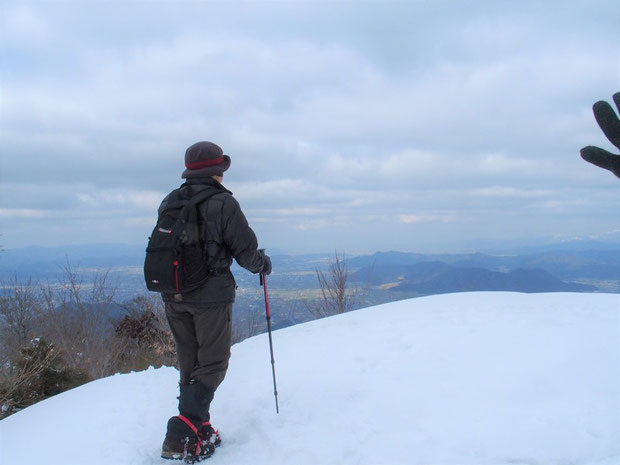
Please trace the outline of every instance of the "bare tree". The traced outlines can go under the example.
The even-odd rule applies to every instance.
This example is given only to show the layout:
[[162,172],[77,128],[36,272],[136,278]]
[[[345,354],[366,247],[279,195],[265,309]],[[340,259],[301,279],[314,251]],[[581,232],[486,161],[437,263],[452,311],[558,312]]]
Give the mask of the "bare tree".
[[109,284],[107,273],[100,273],[88,280],[67,262],[63,270],[63,280],[59,283],[48,283],[43,286],[30,280],[21,282],[16,279],[7,283],[0,283],[3,291],[0,295],[0,417],[11,414],[19,409],[70,387],[121,371],[142,369],[152,365],[173,365],[176,361],[176,349],[165,319],[163,305],[159,299],[138,296],[124,306],[129,317],[120,325],[111,319],[111,311],[121,309],[114,302],[115,288]]
[[340,256],[336,250],[334,257],[330,262],[327,272],[316,270],[316,274],[320,289],[320,293],[318,301],[311,305],[310,310],[316,317],[323,317],[336,314],[340,314],[352,310],[357,300],[357,289],[348,289],[348,271],[344,252]]
[[32,338],[28,345],[22,348],[19,359],[7,369],[2,370],[2,378],[0,384],[0,418],[6,416],[46,398],[89,381],[88,375],[84,372],[67,365],[63,356],[63,352],[40,337]]
[[162,307],[161,300],[142,296],[138,296],[125,303],[123,307],[128,314],[116,326],[115,332],[117,340],[122,344],[123,348],[119,366],[122,371],[145,369],[149,366],[176,365],[176,349],[173,337],[167,325]]
[[40,301],[36,291],[37,285],[30,279],[24,283],[16,277],[9,282],[0,284],[0,288],[7,289],[8,292],[0,298],[0,316],[2,329],[2,341],[5,352],[13,353],[17,352],[29,342],[34,335],[35,327],[37,318],[41,310]]
[[0,418],[12,413],[22,405],[27,405],[30,394],[28,389],[41,374],[49,361],[47,357],[41,357],[38,363],[20,364],[23,350],[29,347],[38,331],[37,322],[41,307],[36,284],[30,279],[24,282],[16,277],[0,284],[4,294],[0,298]]
[[[43,293],[39,285],[31,280],[21,281],[16,277],[7,283],[1,283],[5,293],[0,299],[0,405],[0,417],[5,416],[45,398],[89,380],[89,375],[66,360],[63,348],[58,344],[44,342],[55,333],[48,323],[57,321],[52,317],[46,311],[54,306],[47,303],[46,297],[51,298],[51,286],[49,294]],[[76,328],[71,328],[67,331],[55,331],[64,336]]]
[[113,339],[113,326],[107,315],[113,302],[115,288],[107,283],[108,273],[95,274],[91,283],[85,284],[81,275],[67,262],[64,268],[64,280],[61,290],[56,290],[49,284],[42,289],[45,305],[44,312],[45,326],[50,334],[50,339],[56,342],[63,350],[69,363],[73,366],[87,371],[91,377],[95,379],[112,374],[115,365],[119,358],[121,347],[117,347]]
[[0,418],[9,415],[20,408],[29,404],[28,399],[31,395],[28,388],[44,371],[52,360],[55,354],[49,350],[44,357],[40,357],[37,363],[25,364],[20,364],[17,358],[15,359],[7,357],[2,359],[2,368],[0,372]]

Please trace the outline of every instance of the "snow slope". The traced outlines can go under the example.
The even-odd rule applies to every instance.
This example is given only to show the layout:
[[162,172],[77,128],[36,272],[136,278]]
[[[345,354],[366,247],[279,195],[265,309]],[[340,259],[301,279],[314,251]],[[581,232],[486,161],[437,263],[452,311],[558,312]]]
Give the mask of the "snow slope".
[[[498,292],[442,295],[390,303],[281,330],[273,333],[281,414],[275,413],[267,335],[257,336],[233,347],[230,371],[213,404],[212,418],[226,442],[207,463],[211,465],[352,464],[489,465],[561,464],[620,465],[620,295],[603,294],[524,294]],[[171,465],[158,457],[166,422],[176,412],[177,372],[170,367],[98,380],[40,403],[0,422],[0,464],[5,465],[32,464]]]

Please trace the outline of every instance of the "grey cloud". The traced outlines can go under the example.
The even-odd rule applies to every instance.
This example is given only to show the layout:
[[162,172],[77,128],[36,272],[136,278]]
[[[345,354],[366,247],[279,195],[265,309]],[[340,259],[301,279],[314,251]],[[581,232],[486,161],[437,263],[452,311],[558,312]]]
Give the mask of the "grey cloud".
[[[112,233],[131,242],[139,239],[158,195],[180,184],[184,148],[196,141],[209,139],[221,145],[234,161],[225,179],[270,241],[294,244],[299,238],[333,250],[330,240],[346,243],[351,233],[380,247],[433,238],[444,241],[456,228],[473,239],[478,234],[524,234],[518,222],[536,218],[532,233],[565,232],[572,234],[585,229],[570,217],[588,214],[590,228],[608,230],[610,220],[596,202],[606,202],[609,210],[620,201],[609,192],[613,182],[583,164],[577,149],[601,138],[588,107],[617,90],[615,30],[617,9],[613,2],[521,2],[513,4],[480,1],[465,5],[443,2],[388,2],[174,3],[110,2],[24,3],[8,5],[13,28],[1,48],[11,66],[3,83],[2,209],[14,208],[15,231],[27,239],[33,210],[60,213],[72,229],[87,228],[89,237],[105,236],[105,216],[121,218],[126,231]],[[384,242],[373,237],[371,220],[358,225],[358,218],[374,218],[390,230]],[[39,24],[40,35],[27,42],[29,24]],[[97,226],[78,226],[81,218]],[[334,227],[328,238],[317,233]]]

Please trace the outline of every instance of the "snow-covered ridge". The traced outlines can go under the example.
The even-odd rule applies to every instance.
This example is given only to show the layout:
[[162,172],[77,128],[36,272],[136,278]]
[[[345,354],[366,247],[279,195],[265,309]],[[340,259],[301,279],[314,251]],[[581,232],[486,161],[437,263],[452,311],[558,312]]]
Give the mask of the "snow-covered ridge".
[[[608,294],[524,294],[498,292],[442,295],[390,303],[281,330],[273,333],[281,414],[276,416],[266,334],[234,346],[229,374],[217,394],[211,411],[214,424],[220,429],[225,443],[207,463],[211,465],[350,464],[495,465],[535,464],[620,465],[620,295]],[[30,407],[0,422],[0,464],[5,465],[34,464],[171,465],[158,457],[167,418],[176,413],[177,373],[172,367],[100,379]]]

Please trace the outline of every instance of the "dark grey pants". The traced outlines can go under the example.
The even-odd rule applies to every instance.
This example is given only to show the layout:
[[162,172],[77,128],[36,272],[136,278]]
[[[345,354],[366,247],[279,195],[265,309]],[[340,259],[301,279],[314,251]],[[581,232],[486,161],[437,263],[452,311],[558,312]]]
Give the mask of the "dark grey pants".
[[223,380],[227,371],[229,362],[232,332],[232,303],[219,305],[203,305],[191,303],[169,303],[165,304],[166,315],[176,343],[181,380],[181,385],[188,385],[192,379],[198,380],[214,392]]

